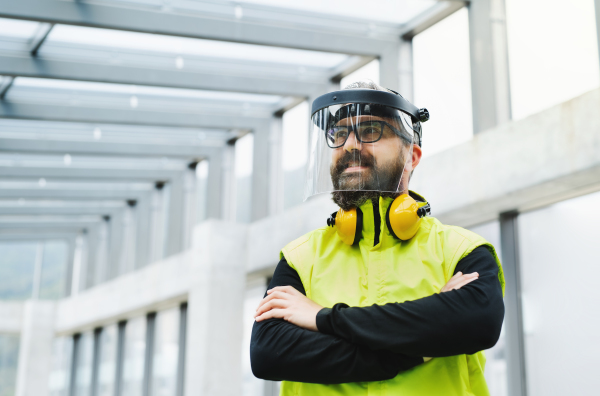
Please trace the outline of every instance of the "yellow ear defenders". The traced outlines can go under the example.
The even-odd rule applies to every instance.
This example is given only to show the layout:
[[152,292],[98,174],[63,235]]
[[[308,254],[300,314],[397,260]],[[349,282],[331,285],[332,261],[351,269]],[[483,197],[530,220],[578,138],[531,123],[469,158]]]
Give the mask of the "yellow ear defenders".
[[[430,214],[430,204],[418,202],[407,194],[402,194],[393,201],[386,214],[386,222],[391,234],[398,239],[405,241],[411,239],[416,233],[420,226],[421,218]],[[362,235],[362,211],[358,208],[354,208],[347,211],[341,209],[331,215],[327,222],[328,226],[335,226],[338,235],[345,244],[352,245],[358,243]]]

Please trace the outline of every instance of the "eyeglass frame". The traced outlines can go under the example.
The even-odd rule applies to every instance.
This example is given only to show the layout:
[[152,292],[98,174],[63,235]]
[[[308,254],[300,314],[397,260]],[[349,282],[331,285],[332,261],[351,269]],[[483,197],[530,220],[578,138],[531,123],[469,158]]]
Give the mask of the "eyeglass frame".
[[[356,138],[360,143],[367,144],[375,143],[379,141],[383,136],[384,127],[387,126],[399,137],[409,144],[413,144],[414,142],[406,137],[403,132],[399,130],[386,121],[378,120],[370,120],[365,122],[376,123],[381,123],[382,125],[381,131],[379,137],[375,140],[366,142],[362,140],[357,132],[358,124],[354,124],[347,126],[337,126],[338,127],[345,127],[349,129],[354,133]],[[350,136],[350,132],[344,141],[341,145],[332,147],[329,143],[328,132],[335,127],[334,125],[332,128],[324,131],[327,144],[331,149],[336,149],[344,146]]]

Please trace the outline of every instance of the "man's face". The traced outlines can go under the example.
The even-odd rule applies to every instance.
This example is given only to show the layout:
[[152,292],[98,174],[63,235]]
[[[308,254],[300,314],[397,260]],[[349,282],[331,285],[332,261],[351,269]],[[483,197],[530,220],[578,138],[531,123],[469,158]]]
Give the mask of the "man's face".
[[[398,190],[406,159],[409,158],[411,145],[402,140],[389,126],[384,124],[382,137],[379,141],[372,143],[363,143],[358,140],[355,133],[350,133],[345,144],[341,147],[332,150],[332,161],[330,171],[334,188],[338,190],[387,191],[393,192]],[[402,128],[398,120],[367,115],[346,118],[339,121],[335,126],[350,126],[369,121],[384,121],[399,131]]]

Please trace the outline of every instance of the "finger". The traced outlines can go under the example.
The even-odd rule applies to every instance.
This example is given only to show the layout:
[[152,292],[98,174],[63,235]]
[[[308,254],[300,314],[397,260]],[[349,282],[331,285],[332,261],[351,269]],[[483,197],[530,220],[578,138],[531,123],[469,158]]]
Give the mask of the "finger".
[[465,279],[461,282],[458,284],[454,286],[452,290],[457,290],[466,285],[478,279],[479,278],[472,278],[468,279]]
[[294,294],[298,293],[296,289],[291,286],[278,286],[274,288],[267,291],[268,294],[274,293],[274,292],[278,291],[289,294]]
[[273,293],[262,299],[258,306],[256,310],[258,310],[261,306],[270,301],[274,299],[287,299],[291,296],[290,295],[279,291]]
[[268,319],[277,318],[284,318],[285,314],[285,309],[273,309],[255,318],[257,319],[254,319],[258,322]]
[[470,279],[476,277],[478,277],[478,273],[476,272],[469,274],[463,274],[459,272],[448,281],[447,286],[451,287],[461,282],[465,279]]
[[290,305],[288,301],[285,300],[275,299],[261,306],[256,312],[254,316],[255,317],[259,316],[260,315],[265,312],[266,312],[275,308],[286,308]]

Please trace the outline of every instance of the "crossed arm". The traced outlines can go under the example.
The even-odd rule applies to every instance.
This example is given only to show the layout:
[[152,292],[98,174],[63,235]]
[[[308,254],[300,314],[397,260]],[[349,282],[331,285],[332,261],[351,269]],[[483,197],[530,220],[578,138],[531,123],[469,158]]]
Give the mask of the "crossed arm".
[[[307,298],[298,274],[283,259],[278,265],[266,296],[257,311],[257,321],[254,325],[251,344],[251,359],[253,371],[257,377],[272,380],[286,380],[319,383],[336,383],[393,379],[400,371],[412,368],[423,362],[423,356],[437,357],[476,352],[493,346],[498,338],[504,313],[504,308],[495,260],[486,248],[482,247],[475,250],[457,265],[455,275],[442,291],[449,291],[413,301],[351,308],[344,304],[337,304],[331,309],[321,307]],[[480,275],[462,275],[463,271]]]

